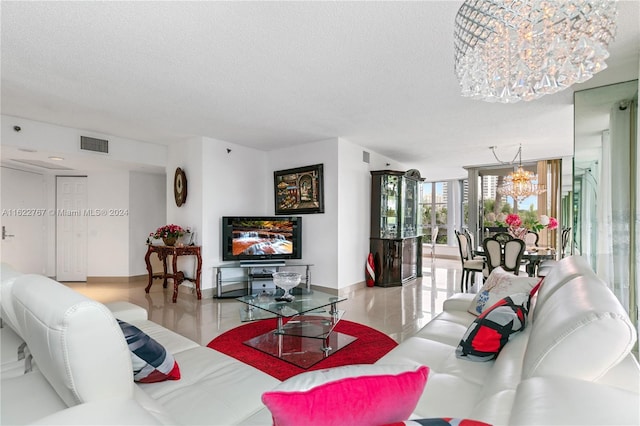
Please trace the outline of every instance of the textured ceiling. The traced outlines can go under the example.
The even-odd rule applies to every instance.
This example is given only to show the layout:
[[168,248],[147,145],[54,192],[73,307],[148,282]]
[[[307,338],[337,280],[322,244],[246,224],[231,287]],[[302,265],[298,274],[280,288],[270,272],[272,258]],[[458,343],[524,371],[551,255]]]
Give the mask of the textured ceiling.
[[640,6],[637,1],[619,2],[619,28],[606,69],[586,83],[536,101],[511,105],[493,104],[461,98],[453,71],[453,21],[461,1],[401,2],[2,2],[2,114],[20,117],[156,143],[178,143],[188,137],[205,136],[267,150],[339,136],[420,170],[429,180],[466,176],[462,166],[496,163],[488,147],[496,144],[501,158],[512,158],[519,144],[523,145],[523,160],[571,155],[573,147],[573,91],[637,78],[639,62]]

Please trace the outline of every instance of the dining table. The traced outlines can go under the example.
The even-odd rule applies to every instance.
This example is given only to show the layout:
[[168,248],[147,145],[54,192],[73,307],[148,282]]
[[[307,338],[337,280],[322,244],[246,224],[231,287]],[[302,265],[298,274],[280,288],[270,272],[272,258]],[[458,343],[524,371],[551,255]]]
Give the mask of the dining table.
[[[526,261],[525,267],[527,274],[531,277],[535,277],[539,266],[542,261],[556,258],[556,251],[551,247],[526,247],[525,251],[523,252],[522,259]],[[484,247],[478,246],[474,253],[475,256],[480,256],[486,258]]]

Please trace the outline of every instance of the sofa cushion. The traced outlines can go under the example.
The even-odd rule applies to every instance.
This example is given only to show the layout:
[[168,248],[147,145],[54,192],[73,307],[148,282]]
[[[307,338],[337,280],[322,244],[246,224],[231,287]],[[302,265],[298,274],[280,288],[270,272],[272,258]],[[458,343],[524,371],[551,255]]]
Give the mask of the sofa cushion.
[[518,387],[510,418],[507,424],[514,426],[537,425],[591,425],[595,426],[608,425],[640,425],[640,411],[638,407],[638,394],[637,390],[633,392],[592,382],[564,377],[537,377],[522,381]]
[[119,319],[118,322],[122,330],[129,348],[131,355],[133,370],[133,377],[136,382],[147,383],[152,383],[167,380],[176,380],[180,379],[180,369],[172,354],[168,352],[165,348],[153,339],[136,327]]
[[37,371],[10,378],[6,378],[2,376],[0,399],[0,424],[5,425],[22,425],[29,424],[42,417],[58,412],[67,408],[67,404],[63,401],[44,375],[38,371]]
[[496,303],[502,299],[513,294],[520,293],[529,293],[542,280],[539,278],[518,276],[506,271],[502,267],[497,267],[491,273],[482,287],[472,301],[468,309],[470,313],[477,315],[481,314]]
[[501,300],[485,311],[471,324],[456,349],[456,356],[473,361],[487,361],[495,359],[499,353],[509,340],[511,335],[524,329],[528,313],[529,293],[517,293]]
[[278,426],[299,425],[330,425],[363,424],[379,425],[408,419],[415,408],[426,384],[429,368],[425,366],[416,366],[412,368],[405,365],[350,365],[348,366],[302,373],[287,380],[272,390],[263,394],[262,399],[273,415],[274,425]]
[[173,354],[180,367],[181,379],[176,381],[170,380],[154,383],[134,384],[155,400],[181,425],[215,424],[220,425],[236,425],[260,411],[267,411],[260,398],[264,392],[272,389],[280,383],[277,379],[247,364],[241,363],[236,359],[207,347],[199,346]]

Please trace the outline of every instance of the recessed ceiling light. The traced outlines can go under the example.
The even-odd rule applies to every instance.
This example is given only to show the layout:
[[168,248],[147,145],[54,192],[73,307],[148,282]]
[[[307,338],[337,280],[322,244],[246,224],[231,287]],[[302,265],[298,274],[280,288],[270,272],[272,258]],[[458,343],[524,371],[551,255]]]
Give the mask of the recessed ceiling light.
[[48,158],[51,160],[57,161],[61,161],[65,159],[63,157],[55,156],[49,156]]
[[34,153],[38,151],[37,150],[28,148],[18,148],[19,151],[26,152]]

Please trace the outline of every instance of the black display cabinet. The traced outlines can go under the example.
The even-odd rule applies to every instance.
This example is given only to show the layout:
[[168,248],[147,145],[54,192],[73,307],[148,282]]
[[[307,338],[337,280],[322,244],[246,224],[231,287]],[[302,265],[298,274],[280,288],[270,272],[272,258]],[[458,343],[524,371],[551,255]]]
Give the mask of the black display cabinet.
[[400,285],[422,275],[422,238],[421,213],[419,207],[422,190],[422,179],[418,170],[402,171],[381,170],[372,172],[370,250],[373,255],[376,275],[375,285],[384,287]]

